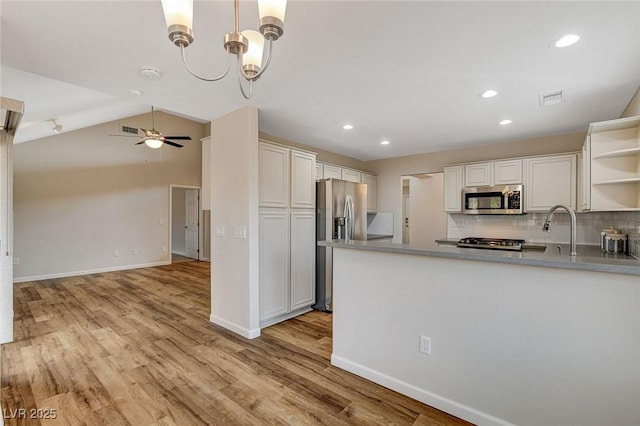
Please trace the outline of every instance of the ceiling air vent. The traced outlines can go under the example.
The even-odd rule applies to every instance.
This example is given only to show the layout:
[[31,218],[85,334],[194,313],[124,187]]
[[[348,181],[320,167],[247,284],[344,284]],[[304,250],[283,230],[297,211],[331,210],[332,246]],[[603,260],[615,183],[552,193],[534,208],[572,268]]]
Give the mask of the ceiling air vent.
[[137,135],[138,133],[138,129],[136,128],[131,127],[123,125],[121,125],[120,131],[123,133],[125,133]]
[[539,102],[541,107],[546,107],[559,104],[563,102],[563,91],[561,90],[548,93],[539,95]]

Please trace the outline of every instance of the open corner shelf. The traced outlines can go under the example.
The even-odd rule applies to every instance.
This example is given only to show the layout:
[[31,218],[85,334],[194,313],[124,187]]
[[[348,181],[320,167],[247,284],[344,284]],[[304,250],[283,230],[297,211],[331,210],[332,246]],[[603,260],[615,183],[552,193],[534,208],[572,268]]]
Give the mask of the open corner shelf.
[[612,151],[597,155],[593,157],[594,160],[597,159],[611,158],[618,157],[635,155],[640,154],[640,147],[636,147],[632,148],[629,148]]

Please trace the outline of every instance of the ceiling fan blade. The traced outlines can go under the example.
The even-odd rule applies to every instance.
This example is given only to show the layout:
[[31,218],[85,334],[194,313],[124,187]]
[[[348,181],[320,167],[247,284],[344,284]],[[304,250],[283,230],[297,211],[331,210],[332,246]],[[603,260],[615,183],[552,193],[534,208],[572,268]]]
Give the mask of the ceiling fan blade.
[[139,145],[145,143],[145,140],[143,140],[137,143],[135,143],[135,145]]
[[168,139],[183,140],[191,140],[193,139],[189,136],[163,136]]
[[154,134],[153,130],[149,130],[140,128],[140,130],[144,132],[144,134],[148,137],[152,137]]
[[108,136],[125,137],[131,137],[140,138],[140,136],[136,135],[131,135],[115,134],[108,134]]
[[166,144],[179,148],[183,147],[183,145],[170,141],[165,139],[164,142]]

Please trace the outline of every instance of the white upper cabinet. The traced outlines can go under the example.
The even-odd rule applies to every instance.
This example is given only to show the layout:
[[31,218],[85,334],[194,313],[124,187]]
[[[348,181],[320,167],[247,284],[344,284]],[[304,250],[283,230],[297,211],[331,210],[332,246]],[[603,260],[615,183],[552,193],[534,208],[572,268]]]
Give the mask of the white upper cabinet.
[[342,180],[358,183],[361,183],[361,172],[356,170],[342,168]]
[[294,208],[315,208],[315,183],[316,169],[315,154],[291,149],[282,146],[261,142],[259,148],[259,207]]
[[522,160],[505,160],[503,161],[498,161],[494,162],[494,185],[499,185],[520,184],[523,182],[522,175],[523,177],[522,168]]
[[508,160],[469,164],[464,166],[465,187],[486,186],[516,184],[522,184],[523,180],[522,165],[522,160],[517,159],[515,160]]
[[315,208],[315,201],[316,163],[314,154],[293,150],[291,153],[291,195],[290,206],[293,208]]
[[453,213],[462,211],[462,196],[463,182],[464,166],[444,166],[444,211]]
[[367,184],[367,213],[373,213],[377,212],[377,176],[370,174],[366,173],[362,173],[362,183]]
[[525,208],[527,212],[538,211],[546,211],[556,204],[564,204],[576,210],[577,176],[576,167],[577,155],[573,154],[529,158],[524,160],[525,174],[524,190],[526,203]]
[[259,207],[279,207],[284,208],[289,207],[290,177],[290,149],[275,145],[264,143],[260,143],[259,148]]
[[342,179],[342,168],[328,164],[323,164],[323,179],[331,179],[329,178],[338,179]]
[[484,163],[470,164],[465,166],[464,174],[465,178],[465,187],[484,186],[489,186],[493,185],[493,177],[494,163],[491,162]]

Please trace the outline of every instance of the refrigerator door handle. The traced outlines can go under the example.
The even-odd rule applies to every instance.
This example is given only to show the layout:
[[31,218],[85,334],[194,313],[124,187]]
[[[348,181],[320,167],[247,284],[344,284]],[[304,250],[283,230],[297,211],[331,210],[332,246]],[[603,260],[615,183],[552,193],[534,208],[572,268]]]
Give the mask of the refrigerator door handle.
[[346,194],[344,210],[343,214],[346,219],[346,224],[345,241],[352,240],[355,231],[354,216],[354,207],[352,198],[350,194]]

